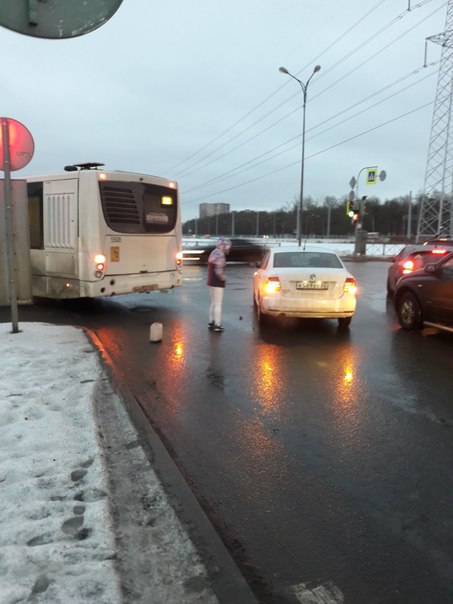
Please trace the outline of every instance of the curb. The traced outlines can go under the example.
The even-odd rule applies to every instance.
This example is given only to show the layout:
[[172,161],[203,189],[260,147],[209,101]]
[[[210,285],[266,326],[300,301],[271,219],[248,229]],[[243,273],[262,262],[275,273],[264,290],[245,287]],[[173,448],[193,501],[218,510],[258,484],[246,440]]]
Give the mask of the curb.
[[216,531],[167,450],[151,423],[152,419],[147,416],[140,403],[126,383],[95,332],[88,329],[84,329],[91,342],[99,352],[104,366],[108,369],[115,389],[120,396],[134,428],[139,436],[147,457],[156,473],[180,520],[187,531],[205,567],[211,588],[221,604],[257,604],[257,600]]

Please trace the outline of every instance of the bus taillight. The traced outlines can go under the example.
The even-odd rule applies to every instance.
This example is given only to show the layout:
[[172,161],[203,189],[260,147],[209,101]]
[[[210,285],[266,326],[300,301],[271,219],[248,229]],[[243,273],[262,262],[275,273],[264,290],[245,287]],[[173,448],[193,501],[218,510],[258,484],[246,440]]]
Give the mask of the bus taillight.
[[96,270],[95,275],[97,277],[102,277],[106,267],[106,259],[104,255],[100,254],[96,255],[94,259],[95,263]]
[[177,267],[181,267],[183,262],[183,252],[181,251],[176,253],[176,263]]

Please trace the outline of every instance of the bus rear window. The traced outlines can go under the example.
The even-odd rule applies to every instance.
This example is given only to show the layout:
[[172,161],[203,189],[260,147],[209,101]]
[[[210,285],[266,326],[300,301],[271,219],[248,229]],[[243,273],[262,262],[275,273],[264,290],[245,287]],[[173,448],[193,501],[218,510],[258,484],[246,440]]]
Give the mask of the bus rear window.
[[168,233],[175,228],[177,216],[177,194],[176,190],[158,185],[154,185],[146,183],[109,181],[111,182],[99,182],[101,199],[104,217],[108,226],[117,232],[134,233]]

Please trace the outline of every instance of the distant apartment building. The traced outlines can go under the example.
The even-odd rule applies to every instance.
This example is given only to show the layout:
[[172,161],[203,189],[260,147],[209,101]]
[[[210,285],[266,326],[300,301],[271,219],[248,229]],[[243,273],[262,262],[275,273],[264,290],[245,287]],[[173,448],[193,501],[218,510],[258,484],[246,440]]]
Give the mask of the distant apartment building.
[[222,214],[226,214],[230,212],[230,204],[224,203],[200,203],[199,206],[199,215],[200,219],[214,216]]

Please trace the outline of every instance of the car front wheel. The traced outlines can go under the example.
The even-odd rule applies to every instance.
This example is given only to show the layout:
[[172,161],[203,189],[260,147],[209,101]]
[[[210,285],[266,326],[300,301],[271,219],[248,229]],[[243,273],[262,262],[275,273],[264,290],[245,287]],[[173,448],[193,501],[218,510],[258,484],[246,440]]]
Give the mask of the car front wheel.
[[411,292],[406,292],[401,297],[398,303],[398,307],[397,311],[399,323],[403,329],[408,330],[419,329],[422,325],[422,313],[419,301],[415,295]]

